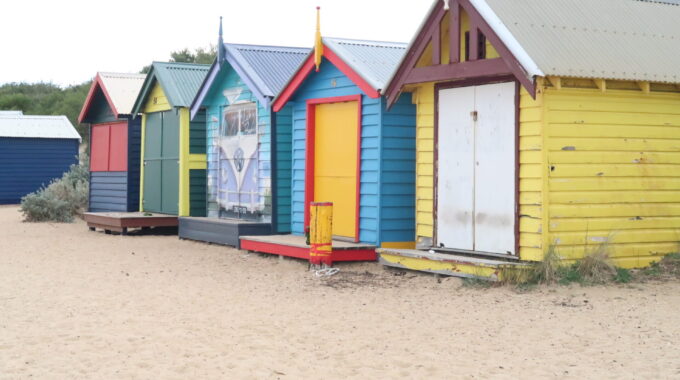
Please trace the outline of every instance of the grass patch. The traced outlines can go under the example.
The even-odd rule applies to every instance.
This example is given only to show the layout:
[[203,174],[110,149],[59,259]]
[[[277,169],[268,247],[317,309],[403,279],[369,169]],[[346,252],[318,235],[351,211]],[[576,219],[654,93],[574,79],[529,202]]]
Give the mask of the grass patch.
[[633,276],[630,270],[623,268],[618,268],[617,266],[616,270],[616,274],[614,278],[614,281],[618,283],[628,283],[632,281],[633,280]]

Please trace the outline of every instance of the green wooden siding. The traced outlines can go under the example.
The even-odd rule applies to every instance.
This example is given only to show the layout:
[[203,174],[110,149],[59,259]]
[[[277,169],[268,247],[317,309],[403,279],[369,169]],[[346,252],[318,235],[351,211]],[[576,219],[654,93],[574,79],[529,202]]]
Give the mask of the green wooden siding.
[[87,118],[82,121],[93,124],[117,121],[117,117],[113,113],[113,112],[106,99],[104,95],[101,91],[97,91],[93,97],[91,106],[87,114]]
[[206,208],[207,200],[206,192],[207,186],[207,170],[203,169],[192,169],[189,171],[190,181],[190,216],[195,217],[203,217],[207,216],[207,206]]
[[190,123],[190,154],[206,154],[206,113],[205,109],[201,109]]

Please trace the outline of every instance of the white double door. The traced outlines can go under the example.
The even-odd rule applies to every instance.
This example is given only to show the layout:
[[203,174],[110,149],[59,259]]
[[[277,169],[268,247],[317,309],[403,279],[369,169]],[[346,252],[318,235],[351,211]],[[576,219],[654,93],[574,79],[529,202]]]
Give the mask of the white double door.
[[439,90],[438,108],[437,181],[436,245],[440,247],[499,254],[515,255],[516,193],[516,134],[515,130],[516,98],[516,84],[511,82]]

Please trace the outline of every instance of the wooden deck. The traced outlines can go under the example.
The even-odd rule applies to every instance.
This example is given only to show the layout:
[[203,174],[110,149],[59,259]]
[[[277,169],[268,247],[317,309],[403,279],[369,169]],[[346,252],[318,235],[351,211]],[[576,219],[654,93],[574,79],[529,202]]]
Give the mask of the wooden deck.
[[100,213],[94,212],[84,213],[84,218],[90,230],[94,231],[98,228],[108,233],[116,232],[126,236],[129,229],[138,228],[143,229],[157,227],[178,227],[178,216],[156,213],[134,212],[104,212]]
[[234,219],[224,219],[204,217],[180,217],[178,231],[180,239],[186,239],[224,245],[232,246],[240,248],[240,237],[243,235],[269,235],[272,231],[271,223],[264,223]]
[[379,256],[379,260],[382,265],[397,268],[431,273],[440,275],[480,279],[491,281],[497,281],[501,279],[503,268],[515,267],[519,268],[527,264],[512,258],[503,259],[492,257],[476,256],[427,250],[395,249],[381,248],[377,250]]
[[[304,236],[292,235],[270,235],[268,236],[241,236],[241,249],[257,252],[309,260],[309,255],[310,247],[306,244],[306,240]],[[334,240],[331,258],[333,262],[354,261],[373,261],[377,260],[376,249],[374,245],[347,242]]]

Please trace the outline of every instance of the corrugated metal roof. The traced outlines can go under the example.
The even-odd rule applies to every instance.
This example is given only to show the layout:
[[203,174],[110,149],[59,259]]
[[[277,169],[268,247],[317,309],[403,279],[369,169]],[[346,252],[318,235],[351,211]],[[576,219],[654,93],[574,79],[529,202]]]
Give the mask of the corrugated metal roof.
[[133,107],[133,113],[139,113],[148,93],[152,90],[154,82],[158,81],[172,107],[190,107],[193,100],[201,86],[211,66],[210,65],[183,63],[153,62],[150,70],[138,95]]
[[680,7],[666,3],[632,0],[471,0],[478,10],[486,4],[545,75],[680,83]]
[[378,91],[384,89],[391,75],[401,60],[406,51],[407,43],[372,41],[358,40],[323,37],[323,43],[337,55],[374,88]]
[[80,135],[77,132],[66,116],[45,116],[23,115],[14,115],[0,114],[0,137],[42,138],[48,138],[81,139]]
[[309,53],[311,49],[307,48],[282,47],[234,44],[225,44],[228,56],[232,55],[233,57],[247,73],[256,84],[260,86],[260,90],[264,96],[273,97],[279,93],[296,70],[305,59]]
[[175,107],[189,107],[204,79],[209,69],[210,65],[182,63],[174,63],[154,62],[152,70],[156,75],[171,105]]
[[113,73],[109,72],[100,72],[98,74],[106,91],[114,104],[113,105],[119,114],[131,114],[134,103],[146,78],[146,74]]

